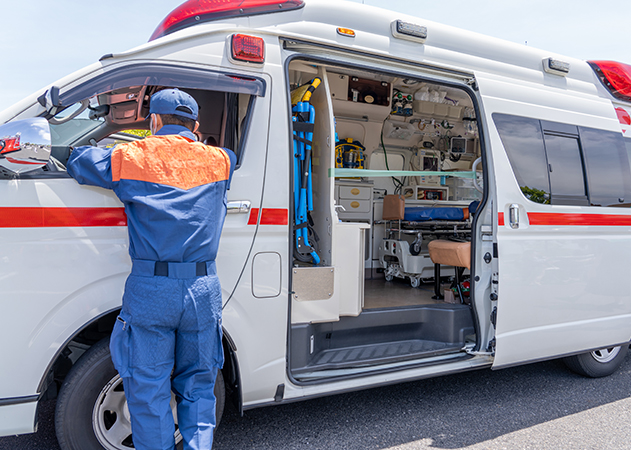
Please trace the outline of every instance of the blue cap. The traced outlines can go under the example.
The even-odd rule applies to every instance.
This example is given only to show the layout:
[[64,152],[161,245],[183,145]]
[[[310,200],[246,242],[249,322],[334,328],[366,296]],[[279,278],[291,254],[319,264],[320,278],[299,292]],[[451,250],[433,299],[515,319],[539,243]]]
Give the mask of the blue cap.
[[176,115],[194,120],[197,120],[198,114],[198,106],[194,98],[188,94],[178,89],[164,89],[152,95],[150,103],[150,114],[171,114]]

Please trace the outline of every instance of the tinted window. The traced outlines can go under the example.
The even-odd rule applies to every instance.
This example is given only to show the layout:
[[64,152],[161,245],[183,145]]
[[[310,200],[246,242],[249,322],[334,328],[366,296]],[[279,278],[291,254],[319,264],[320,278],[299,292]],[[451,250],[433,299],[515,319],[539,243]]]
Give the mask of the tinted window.
[[548,170],[541,126],[538,120],[501,114],[493,114],[493,118],[517,180],[524,195],[532,201],[540,203],[549,203],[550,195],[550,184],[548,176]]
[[545,133],[545,146],[548,162],[548,166],[551,190],[551,204],[582,204],[587,205],[587,198],[580,147],[578,137],[565,136]]
[[593,206],[631,206],[631,185],[628,153],[631,149],[631,143],[627,143],[627,148],[625,149],[624,138],[618,133],[587,128],[580,128],[580,136],[585,158],[590,196],[590,201]]
[[631,207],[631,139],[624,139],[620,133],[501,114],[493,114],[493,118],[508,156],[518,182],[524,195],[532,201],[543,203],[579,205]]

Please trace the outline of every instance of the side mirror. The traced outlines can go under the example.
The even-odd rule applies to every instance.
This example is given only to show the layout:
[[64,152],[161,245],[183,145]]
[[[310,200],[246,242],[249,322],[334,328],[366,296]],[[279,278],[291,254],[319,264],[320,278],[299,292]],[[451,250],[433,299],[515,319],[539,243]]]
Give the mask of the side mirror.
[[27,119],[15,121],[0,125],[0,167],[14,174],[20,174],[40,169],[48,163],[51,153],[51,135],[48,122],[42,117]]

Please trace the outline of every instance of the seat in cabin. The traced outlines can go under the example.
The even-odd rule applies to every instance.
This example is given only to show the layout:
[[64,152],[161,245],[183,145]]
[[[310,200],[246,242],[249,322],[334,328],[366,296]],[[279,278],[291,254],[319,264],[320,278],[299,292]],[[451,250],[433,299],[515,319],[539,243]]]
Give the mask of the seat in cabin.
[[460,242],[441,239],[437,239],[428,243],[428,247],[430,258],[435,265],[435,296],[438,300],[443,297],[440,292],[440,265],[454,266],[455,270],[456,285],[461,303],[463,303],[463,299],[460,287],[460,279],[465,268],[470,270],[471,264],[471,242]]

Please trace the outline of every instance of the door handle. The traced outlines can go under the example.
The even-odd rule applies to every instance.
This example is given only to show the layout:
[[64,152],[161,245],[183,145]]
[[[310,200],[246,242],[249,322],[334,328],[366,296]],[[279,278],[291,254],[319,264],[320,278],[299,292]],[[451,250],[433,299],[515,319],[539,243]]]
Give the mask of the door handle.
[[511,204],[509,208],[509,223],[511,228],[514,229],[518,229],[519,227],[519,205],[515,204]]
[[232,214],[249,213],[251,206],[251,201],[231,201],[227,203],[227,214]]

